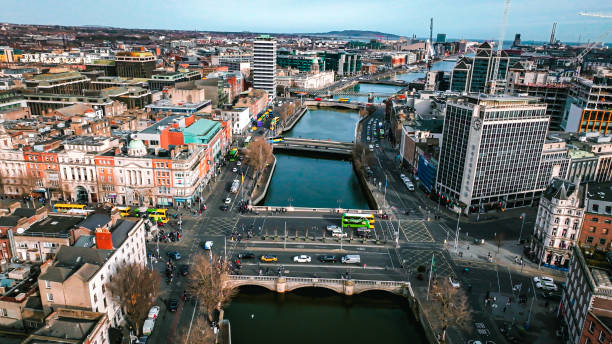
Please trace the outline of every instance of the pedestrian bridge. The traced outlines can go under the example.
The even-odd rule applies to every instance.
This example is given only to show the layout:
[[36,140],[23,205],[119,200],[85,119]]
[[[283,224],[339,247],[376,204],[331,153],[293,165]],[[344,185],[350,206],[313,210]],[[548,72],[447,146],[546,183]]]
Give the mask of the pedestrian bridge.
[[413,296],[414,294],[409,282],[393,281],[364,280],[342,279],[317,278],[297,277],[286,277],[231,275],[228,282],[233,287],[238,287],[248,285],[260,286],[279,293],[289,292],[300,288],[313,287],[329,289],[341,294],[348,295],[352,295],[374,290],[385,291],[404,296]]
[[302,139],[300,138],[285,138],[280,142],[273,142],[272,146],[274,150],[295,151],[305,151],[341,155],[351,155],[353,148],[353,142],[343,142],[327,140]]

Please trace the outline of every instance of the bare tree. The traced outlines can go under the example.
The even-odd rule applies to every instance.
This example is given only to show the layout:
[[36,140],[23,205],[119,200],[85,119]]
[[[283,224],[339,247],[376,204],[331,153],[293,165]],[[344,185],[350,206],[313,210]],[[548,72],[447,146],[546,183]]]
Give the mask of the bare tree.
[[149,270],[145,266],[135,263],[131,263],[119,267],[113,276],[112,281],[107,283],[106,287],[114,298],[118,301],[126,317],[128,324],[140,334],[142,329],[140,325],[146,319],[149,310],[153,305],[159,293],[161,278],[157,271]]
[[247,164],[251,166],[254,172],[255,180],[257,180],[258,175],[263,171],[268,163],[272,161],[273,157],[272,146],[266,141],[264,137],[258,137],[254,140],[253,140],[246,150],[244,154]]
[[471,311],[469,307],[466,294],[462,289],[453,287],[446,278],[435,281],[432,289],[433,301],[427,304],[426,309],[430,310],[429,318],[439,320],[432,322],[432,326],[437,327],[437,330],[441,332],[441,340],[445,341],[446,332],[449,327],[454,326],[464,328],[468,325],[471,320]]
[[194,321],[191,327],[191,330],[187,329],[181,332],[179,338],[178,343],[185,344],[211,344],[215,343],[215,336],[213,331],[204,317],[198,316]]
[[191,294],[197,297],[203,310],[207,313],[209,322],[213,322],[213,312],[216,310],[221,312],[224,306],[228,304],[237,293],[237,289],[232,286],[229,282],[229,276],[231,272],[231,267],[230,263],[214,254],[207,256],[200,254],[194,258],[193,265],[194,269],[189,280],[188,287]]

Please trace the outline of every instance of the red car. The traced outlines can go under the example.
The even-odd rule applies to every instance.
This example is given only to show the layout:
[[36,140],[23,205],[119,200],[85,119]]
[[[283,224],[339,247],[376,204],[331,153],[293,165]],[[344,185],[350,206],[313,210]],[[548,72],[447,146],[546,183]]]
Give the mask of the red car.
[[322,101],[322,98],[318,97],[313,100],[317,101]]

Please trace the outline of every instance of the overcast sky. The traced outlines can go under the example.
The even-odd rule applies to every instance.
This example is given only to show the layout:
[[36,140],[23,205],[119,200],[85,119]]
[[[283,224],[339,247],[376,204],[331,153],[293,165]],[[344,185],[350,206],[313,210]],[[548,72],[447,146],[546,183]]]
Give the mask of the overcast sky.
[[[289,33],[320,32],[349,29],[372,30],[407,36],[425,37],[429,35],[429,18],[434,16],[434,33],[446,33],[449,38],[488,39],[498,39],[503,15],[503,0],[279,0],[105,0],[101,1],[77,0],[2,0],[0,7],[0,22],[69,25],[97,25],[136,28],[180,29],[222,31],[243,31]],[[505,39],[511,40],[515,33],[521,33],[523,40],[548,40],[553,22],[558,22],[557,38],[566,41],[601,40],[600,35],[612,28],[612,19],[584,17],[577,14],[582,11],[612,15],[612,0],[511,0]],[[604,41],[612,42],[611,34]]]

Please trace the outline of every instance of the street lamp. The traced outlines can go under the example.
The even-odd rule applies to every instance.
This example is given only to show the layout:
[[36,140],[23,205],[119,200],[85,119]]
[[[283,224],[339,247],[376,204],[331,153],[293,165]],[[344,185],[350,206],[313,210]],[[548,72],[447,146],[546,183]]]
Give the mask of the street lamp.
[[340,210],[341,209],[342,199],[338,199],[337,201],[338,203],[338,209]]
[[458,239],[460,230],[459,223],[460,223],[461,209],[458,213],[457,223],[456,228],[455,247],[455,250],[457,254],[458,252]]
[[292,207],[292,202],[294,199],[290,196],[288,199],[289,207]]
[[521,224],[521,228],[519,237],[518,242],[519,246],[521,244],[522,234],[523,229],[526,215],[526,213],[522,212],[520,218],[522,220]]

